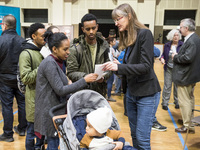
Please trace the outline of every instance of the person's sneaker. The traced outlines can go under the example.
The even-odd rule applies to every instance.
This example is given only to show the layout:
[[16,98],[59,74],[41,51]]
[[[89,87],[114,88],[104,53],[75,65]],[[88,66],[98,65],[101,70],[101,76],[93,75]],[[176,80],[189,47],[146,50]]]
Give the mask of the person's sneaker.
[[162,125],[157,121],[154,123],[153,122],[152,130],[162,131],[166,131],[167,129],[168,128]]
[[14,126],[14,131],[20,135],[21,136],[25,136],[25,131],[24,130],[20,130],[19,131],[18,126]]
[[6,134],[1,134],[0,137],[0,141],[13,142],[14,140],[14,138],[12,137],[8,137],[4,135]]
[[168,110],[168,106],[162,106],[163,111],[164,110]]
[[116,102],[116,100],[111,97],[110,96],[107,100],[111,102]]

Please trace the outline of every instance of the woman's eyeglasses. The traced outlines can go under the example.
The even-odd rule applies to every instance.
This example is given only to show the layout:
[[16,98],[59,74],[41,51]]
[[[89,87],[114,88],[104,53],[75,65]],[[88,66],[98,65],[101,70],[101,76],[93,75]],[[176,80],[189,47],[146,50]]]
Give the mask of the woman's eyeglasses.
[[122,17],[119,17],[115,20],[114,21],[115,23],[121,20],[124,16],[120,16]]

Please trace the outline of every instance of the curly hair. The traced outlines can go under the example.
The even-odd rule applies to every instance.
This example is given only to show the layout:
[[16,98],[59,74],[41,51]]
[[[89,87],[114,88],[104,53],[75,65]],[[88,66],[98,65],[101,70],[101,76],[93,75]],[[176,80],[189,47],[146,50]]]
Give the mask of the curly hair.
[[166,35],[167,40],[172,41],[175,33],[178,33],[179,35],[179,39],[180,41],[182,37],[179,31],[180,30],[174,29],[170,31],[167,35],[167,37]]
[[29,28],[29,32],[28,30],[30,38],[33,39],[32,37],[33,36],[31,35],[36,33],[38,29],[43,28],[41,29],[45,29],[45,26],[43,24],[39,23],[36,23],[32,24]]

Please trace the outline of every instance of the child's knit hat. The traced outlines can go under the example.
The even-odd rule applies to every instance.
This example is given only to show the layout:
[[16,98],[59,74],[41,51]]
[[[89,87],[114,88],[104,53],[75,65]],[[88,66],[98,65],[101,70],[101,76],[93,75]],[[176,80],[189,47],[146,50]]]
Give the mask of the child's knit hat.
[[112,121],[112,113],[110,109],[106,107],[102,108],[99,108],[91,112],[87,115],[87,118],[89,122],[98,132],[102,134],[103,133],[105,133],[108,129],[109,128],[111,127]]

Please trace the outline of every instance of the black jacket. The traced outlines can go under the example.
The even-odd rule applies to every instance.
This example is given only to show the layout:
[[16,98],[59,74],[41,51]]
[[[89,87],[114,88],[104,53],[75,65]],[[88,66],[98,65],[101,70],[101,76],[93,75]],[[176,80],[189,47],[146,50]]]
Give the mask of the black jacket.
[[200,81],[200,40],[199,36],[195,33],[193,34],[192,34],[182,46],[180,49],[178,54],[174,56],[173,62],[174,62],[173,72],[172,76],[173,80],[174,83],[178,85],[183,86],[189,85]]
[[[130,46],[130,52],[127,58],[127,61],[125,65],[125,58],[123,64],[119,64],[118,67],[118,74],[120,74],[124,75],[122,80],[127,82],[125,85],[123,82],[123,88],[128,88],[126,87],[127,85],[132,95],[137,96],[148,96],[156,93],[160,91],[161,91],[161,89],[157,78],[155,74],[153,66],[154,60],[154,54],[153,49],[154,43],[152,34],[150,30],[146,29],[140,29],[139,31],[138,29],[137,39],[134,45]],[[127,50],[126,52],[124,57],[126,57]]]
[[15,30],[16,29],[7,29],[9,30],[5,30],[0,37],[0,82],[9,86],[13,88],[17,88],[17,68],[19,57],[20,54],[22,50],[21,48],[21,44],[24,40],[23,38],[19,36]]

